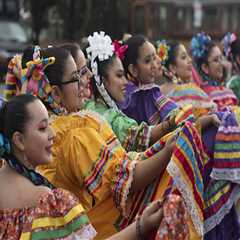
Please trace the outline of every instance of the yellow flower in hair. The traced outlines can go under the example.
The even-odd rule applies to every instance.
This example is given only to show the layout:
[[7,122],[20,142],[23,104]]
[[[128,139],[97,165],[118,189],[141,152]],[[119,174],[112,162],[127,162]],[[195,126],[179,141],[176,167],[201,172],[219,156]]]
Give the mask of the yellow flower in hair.
[[165,40],[161,40],[163,41],[158,41],[157,44],[157,53],[161,61],[162,62],[164,63],[168,58],[168,52],[170,48],[167,44]]

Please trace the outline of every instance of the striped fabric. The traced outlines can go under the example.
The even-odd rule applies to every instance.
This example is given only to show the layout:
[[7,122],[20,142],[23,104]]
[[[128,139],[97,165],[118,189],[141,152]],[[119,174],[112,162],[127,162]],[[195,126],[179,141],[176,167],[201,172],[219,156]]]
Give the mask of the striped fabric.
[[213,102],[214,101],[217,104],[218,108],[218,110],[223,110],[228,106],[235,106],[238,104],[238,100],[231,89],[228,89],[222,86],[217,86],[203,85],[202,88],[209,96]]
[[206,174],[208,174],[208,169],[206,168],[209,164],[210,159],[208,157],[205,153],[200,137],[198,137],[198,133],[191,123],[187,122],[186,123],[179,134],[171,161],[168,166],[167,169],[169,173],[172,177],[175,185],[180,192],[185,201],[188,211],[192,218],[195,227],[199,234],[203,235],[216,227],[231,209],[235,201],[238,199],[240,190],[238,185],[226,180],[217,180],[211,179],[207,183],[205,180]]
[[215,143],[214,150],[214,157],[213,170],[211,174],[212,178],[226,180],[238,183],[240,183],[240,127],[238,123],[235,118],[235,114],[230,110],[224,112],[222,119],[222,123],[218,130]]
[[39,199],[35,207],[28,207],[20,209],[0,210],[0,239],[12,239],[29,240],[52,239],[64,239],[68,240],[79,239],[94,239],[96,232],[90,223],[81,204],[75,196],[64,190],[60,189],[55,189],[42,195]]
[[154,125],[159,123],[164,120],[168,119],[171,115],[174,115],[177,110],[176,105],[172,100],[168,98],[161,94],[155,101],[154,105],[156,106],[157,110],[148,120],[148,122],[150,125]]
[[193,83],[189,83],[187,84],[180,84],[176,86],[175,87],[168,95],[168,97],[175,101],[180,107],[190,104],[195,108],[202,109],[214,110],[216,109],[216,105],[202,89],[195,84]]

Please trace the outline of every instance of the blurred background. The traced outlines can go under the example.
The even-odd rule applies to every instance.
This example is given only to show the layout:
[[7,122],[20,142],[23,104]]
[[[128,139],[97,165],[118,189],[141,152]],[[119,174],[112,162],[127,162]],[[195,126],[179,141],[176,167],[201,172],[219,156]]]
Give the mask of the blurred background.
[[121,39],[124,33],[140,33],[144,34],[152,40],[164,38],[188,41],[196,32],[205,31],[214,38],[218,39],[222,38],[225,33],[229,31],[239,32],[240,28],[240,0],[38,0],[0,0],[0,78],[4,74],[8,60],[15,54],[20,52],[29,44],[38,44],[45,46],[65,41],[75,41],[81,44],[85,43],[86,37],[94,31],[103,30],[114,38]]

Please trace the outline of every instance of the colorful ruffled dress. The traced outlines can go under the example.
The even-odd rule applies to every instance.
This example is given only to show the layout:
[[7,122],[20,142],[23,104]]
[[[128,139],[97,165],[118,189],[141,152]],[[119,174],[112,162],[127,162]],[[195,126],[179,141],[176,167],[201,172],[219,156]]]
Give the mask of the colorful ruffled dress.
[[161,93],[160,87],[155,84],[149,84],[138,87],[135,83],[129,81],[127,87],[125,96],[125,100],[123,104],[120,104],[120,108],[125,114],[131,118],[135,119],[138,123],[145,122],[150,125],[154,125],[159,123],[166,119],[173,114],[178,110],[178,106],[174,102],[163,95]]
[[174,101],[178,106],[183,107],[187,105],[192,105],[194,113],[196,117],[207,114],[209,112],[213,112],[217,110],[217,106],[203,90],[198,86],[194,83],[186,83],[184,84],[175,84],[173,89],[167,94],[167,98],[168,97]]
[[238,105],[238,100],[236,96],[231,89],[229,89],[223,86],[214,86],[207,84],[209,83],[204,83],[201,87],[208,95],[211,99],[213,101],[217,104],[218,108],[219,111],[223,110],[227,107],[229,106],[233,107]]
[[[233,156],[240,154],[240,147],[238,146],[233,150],[234,154],[230,155],[228,150],[232,145],[235,140],[240,142],[239,125],[236,121],[236,117],[231,111],[227,111],[225,114],[219,113],[219,117],[222,121],[222,125],[218,129],[213,127],[202,133],[202,138],[199,143],[193,143],[195,140],[188,135],[194,133],[188,130],[185,123],[184,133],[182,129],[180,133],[184,135],[184,141],[193,144],[195,152],[199,152],[200,143],[202,140],[208,153],[206,162],[202,162],[199,158],[195,158],[189,149],[185,149],[184,145],[179,141],[179,155],[170,162],[168,166],[168,171],[173,179],[175,185],[187,203],[187,207],[191,206],[188,210],[192,214],[195,225],[201,226],[201,222],[203,223],[201,230],[207,239],[211,239],[211,237],[217,233],[219,238],[229,232],[228,238],[239,237],[239,227],[237,219],[234,213],[234,203],[239,197],[239,187],[236,181],[236,174],[239,170],[239,159]],[[124,113],[138,121],[140,119],[145,121],[149,121],[149,116],[153,116],[153,110],[150,115],[148,110],[154,109],[159,102],[154,102],[155,99],[161,99],[155,97],[154,92],[157,91],[159,97],[162,93],[153,86],[151,89],[149,85],[142,87],[138,87],[130,82],[127,89],[126,98],[126,102],[121,106]],[[159,119],[164,119],[172,113],[176,114],[176,110],[180,108],[172,101],[166,101],[170,104],[163,104],[161,113],[158,114]],[[234,216],[230,226],[228,225],[230,213]],[[197,216],[197,212],[201,208],[201,217]],[[199,205],[200,197],[203,204]],[[198,197],[194,193],[201,193]],[[197,206],[193,207],[194,203],[194,199]],[[198,210],[193,212],[192,211],[194,208]],[[218,164],[223,161],[225,164]],[[229,231],[230,227],[234,231]],[[165,96],[161,98],[167,99]],[[198,165],[194,164],[198,161]],[[161,109],[161,104],[158,108]],[[190,195],[193,191],[193,196]],[[183,162],[182,157],[185,159]]]
[[64,190],[60,189],[55,189],[42,195],[34,207],[27,207],[20,209],[8,209],[0,210],[0,239],[13,240],[19,239],[23,240],[52,239],[64,239],[68,240],[81,239],[94,239],[97,233],[90,223],[88,218],[85,213],[84,209],[75,196]]
[[117,137],[126,151],[138,151],[136,152],[145,151],[149,147],[151,132],[152,127],[144,122],[138,124],[135,120],[130,118],[121,112],[121,111],[110,108],[102,101],[97,101],[89,100],[84,104],[84,109],[93,111],[98,113],[108,121]]
[[[142,161],[150,157],[162,149],[164,143],[159,141],[143,153],[129,152],[128,154],[122,147],[116,136],[107,122],[101,119],[100,115],[89,112],[81,112],[77,114],[66,116],[56,117],[51,124],[56,134],[53,147],[53,160],[50,165],[42,166],[38,169],[53,185],[67,189],[77,195],[86,210],[91,222],[98,233],[96,239],[103,239],[110,236],[117,231],[125,227],[133,221],[137,214],[141,213],[147,204],[170,193],[172,188],[172,179],[166,171],[161,175],[151,184],[144,189],[133,196],[129,196],[129,192],[132,184],[135,168],[138,161]],[[192,143],[187,142],[187,146],[194,152],[197,157],[202,158],[201,152],[195,152]],[[196,233],[192,226],[191,234],[196,236]]]

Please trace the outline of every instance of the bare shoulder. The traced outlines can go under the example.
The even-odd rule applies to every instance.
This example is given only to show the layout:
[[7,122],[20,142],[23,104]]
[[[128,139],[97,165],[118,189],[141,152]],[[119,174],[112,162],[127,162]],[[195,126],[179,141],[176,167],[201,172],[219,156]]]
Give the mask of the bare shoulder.
[[17,208],[30,207],[35,206],[41,196],[41,195],[45,194],[50,191],[50,189],[46,187],[42,186],[36,186],[30,181],[26,178],[18,174],[14,174],[4,169],[0,169],[0,209],[12,209]]

